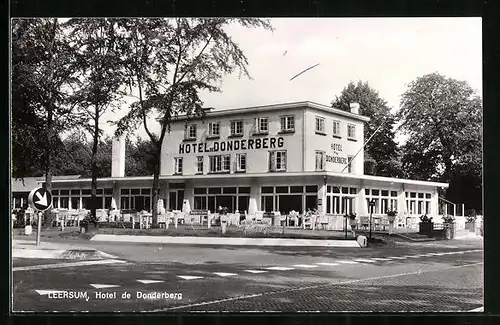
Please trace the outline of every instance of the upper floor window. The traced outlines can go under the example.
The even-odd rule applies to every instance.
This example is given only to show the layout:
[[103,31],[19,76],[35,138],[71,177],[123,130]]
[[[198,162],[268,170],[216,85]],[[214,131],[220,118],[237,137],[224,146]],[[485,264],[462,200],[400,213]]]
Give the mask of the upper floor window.
[[325,169],[325,152],[323,151],[316,151],[315,155],[316,159],[316,163],[315,167],[316,171],[324,171]]
[[333,135],[338,136],[340,136],[340,121],[336,120],[334,120],[333,123]]
[[294,127],[295,125],[294,121],[294,117],[293,115],[291,116],[283,116],[280,118],[281,126],[281,131],[294,131]]
[[315,127],[316,133],[325,134],[325,119],[322,117],[316,117],[316,122]]
[[181,157],[175,157],[174,160],[175,164],[174,169],[174,173],[177,174],[182,174],[183,170],[183,158]]
[[230,155],[217,155],[215,156],[210,156],[209,159],[210,166],[209,167],[210,172],[214,173],[219,172],[229,172],[230,170]]
[[356,132],[355,125],[349,124],[347,126],[347,137],[350,139],[355,139],[356,137]]
[[196,139],[197,135],[197,125],[195,124],[190,124],[186,126],[185,133],[185,139]]
[[272,171],[286,171],[286,151],[270,151],[269,154],[269,170]]
[[205,157],[201,156],[197,156],[197,163],[196,161],[197,167],[197,173],[203,173],[203,158]]
[[242,172],[246,171],[246,154],[242,153],[236,155],[236,170],[240,172]]
[[210,122],[209,125],[209,136],[220,136],[220,123],[218,122]]
[[231,121],[231,135],[243,135],[243,121],[241,120],[234,120],[236,121]]
[[262,117],[260,118],[256,118],[255,121],[255,132],[258,133],[268,133],[268,118],[266,117]]
[[352,173],[353,168],[352,164],[353,166],[353,156],[348,156],[348,164],[347,169],[348,173]]

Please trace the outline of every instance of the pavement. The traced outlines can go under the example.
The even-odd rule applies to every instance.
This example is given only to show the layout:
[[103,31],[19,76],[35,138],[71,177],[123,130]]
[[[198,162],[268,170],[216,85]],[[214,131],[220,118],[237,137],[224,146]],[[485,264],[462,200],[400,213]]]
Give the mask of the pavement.
[[173,311],[347,311],[353,312],[372,311],[396,312],[409,311],[480,311],[483,305],[483,267],[482,240],[454,240],[445,242],[413,243],[390,247],[369,247],[364,249],[344,247],[257,247],[206,245],[147,244],[135,243],[80,241],[76,240],[69,243],[63,241],[46,243],[46,247],[70,249],[80,248],[106,252],[116,258],[78,261],[62,259],[13,258],[14,311],[88,311],[92,312],[121,311],[142,311],[146,312]]
[[47,259],[91,259],[114,258],[115,256],[111,255],[95,249],[83,246],[81,243],[75,243],[53,242],[41,241],[39,246],[36,245],[36,239],[32,238],[28,239],[19,239],[13,238],[11,243],[12,251],[11,258],[24,258]]
[[305,239],[292,239],[270,238],[246,238],[224,237],[204,237],[184,236],[180,237],[158,236],[119,235],[102,234],[98,234],[92,237],[91,241],[117,242],[148,243],[175,244],[208,245],[260,246],[304,246],[309,247],[313,246],[322,247],[354,247],[359,248],[360,246],[356,240],[335,240]]

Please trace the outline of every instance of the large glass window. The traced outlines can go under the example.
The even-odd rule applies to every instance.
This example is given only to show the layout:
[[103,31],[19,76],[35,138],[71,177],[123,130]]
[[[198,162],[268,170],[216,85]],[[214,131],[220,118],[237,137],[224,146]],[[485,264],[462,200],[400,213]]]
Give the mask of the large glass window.
[[243,190],[238,192],[236,187],[212,187],[208,188],[194,188],[194,210],[209,210],[213,212],[220,206],[227,207],[231,213],[237,210],[241,212],[248,210],[249,193],[244,193],[247,188],[239,188]]
[[424,214],[431,214],[431,193],[421,192],[405,192],[406,202],[407,209],[409,214],[423,215]]
[[355,202],[358,189],[355,187],[341,187],[334,185],[330,186],[330,191],[327,191],[326,214],[339,214],[356,213]]
[[397,211],[397,198],[392,194],[396,193],[397,195],[397,191],[392,191],[384,189],[365,189],[368,211],[370,213],[370,207],[369,202],[374,199],[375,205],[373,209],[373,214],[385,214],[389,211]]

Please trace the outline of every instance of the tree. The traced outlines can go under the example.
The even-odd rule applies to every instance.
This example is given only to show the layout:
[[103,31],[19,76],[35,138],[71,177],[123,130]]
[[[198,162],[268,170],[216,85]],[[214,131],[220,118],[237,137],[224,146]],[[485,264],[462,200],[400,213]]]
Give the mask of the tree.
[[402,172],[399,160],[399,153],[395,137],[394,127],[395,119],[391,113],[386,101],[381,98],[376,90],[375,90],[366,82],[359,81],[355,84],[352,80],[332,102],[332,107],[338,108],[346,111],[350,111],[350,103],[360,103],[360,114],[366,116],[370,117],[370,121],[365,125],[364,132],[365,141],[382,125],[381,129],[377,133],[366,145],[365,150],[365,173],[367,174],[391,177],[402,177]]
[[155,144],[151,141],[138,138],[135,143],[129,140],[127,141],[126,146],[126,168],[125,172],[126,176],[149,176],[154,173],[155,163],[155,156],[156,148]]
[[[237,19],[219,18],[210,19],[202,18],[176,18],[174,19],[124,19],[120,21],[123,32],[123,51],[128,54],[126,62],[130,85],[136,87],[138,93],[129,113],[117,123],[117,134],[133,129],[142,123],[150,140],[155,144],[153,183],[153,226],[157,226],[157,204],[159,196],[159,180],[162,145],[172,120],[183,114],[189,118],[193,116],[204,116],[203,102],[199,97],[199,90],[207,90],[213,92],[220,91],[219,82],[223,76],[237,70],[240,74],[250,77],[246,67],[248,63],[247,59],[239,46],[223,28],[232,22],[247,27],[261,27],[272,30],[271,24],[265,20],[246,18]],[[148,117],[155,117],[162,129],[158,135],[151,132],[148,123]]]
[[[67,41],[67,37],[57,19],[40,19],[12,19],[12,68],[13,122],[12,126],[13,156],[13,167],[17,177],[23,178],[30,169],[42,169],[45,175],[45,188],[50,191],[52,183],[53,161],[54,155],[60,143],[59,134],[74,127],[79,121],[74,114],[74,107],[68,99],[72,92],[72,88],[79,82],[74,76],[75,70],[75,59]],[[46,227],[52,225],[51,215],[48,210],[44,215]],[[21,162],[21,160],[34,162],[31,166]]]
[[122,95],[120,88],[124,83],[124,78],[122,67],[122,59],[118,50],[120,46],[116,31],[117,20],[113,19],[86,19],[70,19],[66,24],[72,29],[70,34],[72,46],[77,56],[79,64],[79,74],[82,84],[73,97],[73,99],[81,110],[86,121],[83,126],[92,137],[91,164],[91,218],[96,221],[96,211],[98,204],[96,200],[97,190],[97,179],[99,175],[98,156],[100,140],[102,135],[102,130],[100,125],[103,114],[119,106],[119,100]]
[[[60,154],[56,158],[54,162],[54,175],[80,175],[85,178],[91,177],[91,165],[92,143],[86,140],[86,135],[81,132],[74,132],[67,138],[62,141],[62,146],[60,150]],[[96,163],[98,172],[97,177],[111,177],[111,163],[112,141],[111,137],[106,137],[100,141],[96,158]]]
[[[431,73],[418,78],[410,83],[407,90],[402,96],[399,117],[401,124],[400,128],[409,138],[407,142],[403,147],[403,164],[409,175],[424,179],[432,179],[450,183],[450,189],[447,193],[448,200],[467,199],[465,195],[458,195],[459,189],[450,190],[459,182],[463,188],[468,187],[464,182],[469,183],[477,193],[482,175],[481,162],[481,134],[482,106],[481,99],[465,81],[460,81],[435,73]],[[476,205],[481,202],[470,203]]]

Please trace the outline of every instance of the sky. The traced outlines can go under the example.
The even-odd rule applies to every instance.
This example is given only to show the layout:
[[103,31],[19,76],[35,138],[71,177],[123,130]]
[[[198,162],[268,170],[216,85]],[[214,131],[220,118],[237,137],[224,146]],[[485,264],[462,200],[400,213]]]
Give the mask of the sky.
[[[241,47],[249,61],[248,69],[253,79],[239,78],[237,73],[224,77],[221,83],[222,93],[202,92],[200,96],[207,108],[224,109],[300,101],[310,101],[328,105],[350,81],[366,80],[387,102],[394,113],[399,109],[400,95],[405,92],[408,83],[425,74],[436,72],[452,78],[466,81],[481,94],[482,90],[482,39],[481,18],[274,18],[269,20],[275,30],[249,29],[234,25],[228,26],[227,31]],[[319,63],[319,65],[291,81],[292,77],[305,69]],[[125,113],[125,109],[118,113],[107,115],[108,119],[115,119]],[[141,127],[135,135],[146,138],[146,132]],[[111,134],[114,128],[103,124],[104,132]],[[159,124],[152,123],[154,131],[159,131]]]

